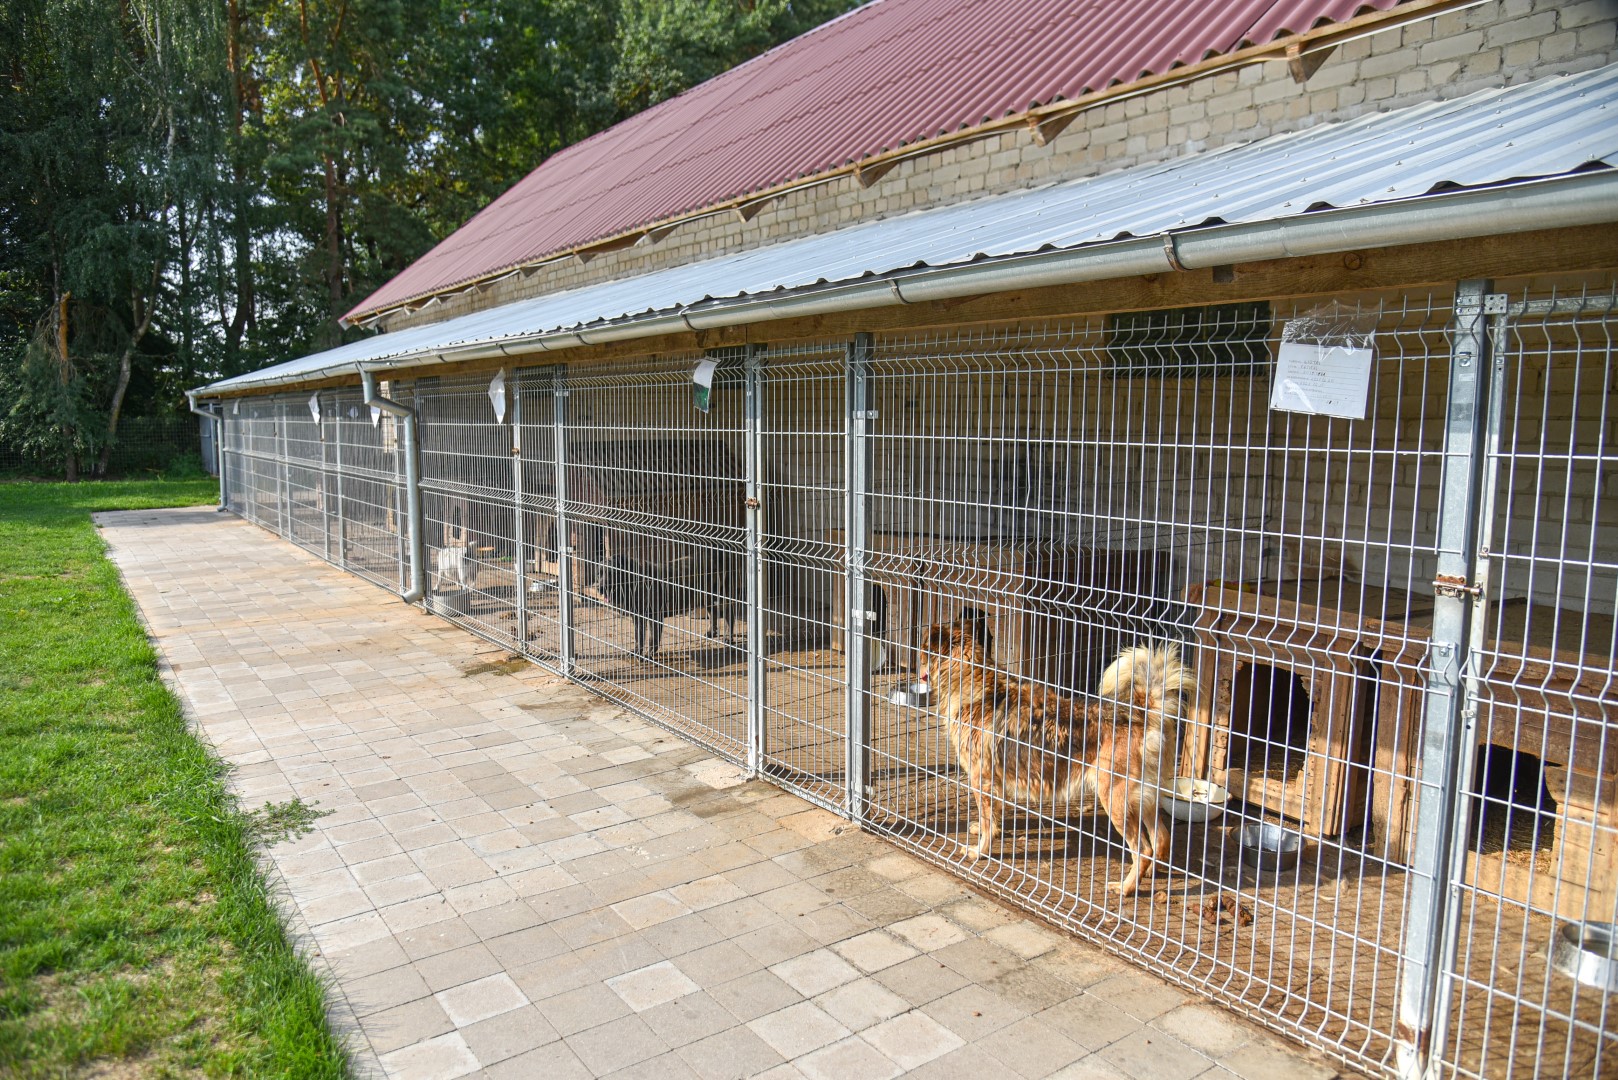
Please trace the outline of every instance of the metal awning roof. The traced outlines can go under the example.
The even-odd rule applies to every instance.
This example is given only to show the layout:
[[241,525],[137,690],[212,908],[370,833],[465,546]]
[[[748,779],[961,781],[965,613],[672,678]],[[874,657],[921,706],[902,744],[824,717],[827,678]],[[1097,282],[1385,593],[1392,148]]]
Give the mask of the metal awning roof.
[[[1506,185],[1545,194],[1554,178],[1599,187],[1601,220],[1618,220],[1618,123],[1618,64],[1603,68],[1401,109],[1146,166],[879,220],[692,264],[526,300],[440,322],[383,334],[210,385],[206,391],[223,392],[287,385],[353,372],[357,365],[397,367],[618,339],[685,328],[732,324],[786,316],[785,299],[800,313],[872,307],[871,294],[893,292],[892,302],[936,298],[936,281],[1052,253],[1102,257],[1128,239],[1169,237],[1214,235],[1209,226],[1285,227],[1378,206],[1438,206],[1462,193]],[[1532,226],[1496,219],[1455,235],[1479,235]],[[1143,273],[1126,261],[1087,275],[1091,278]],[[954,294],[996,291],[987,273]],[[1358,246],[1348,237],[1333,251]],[[858,285],[866,300],[849,300]],[[1412,233],[1406,242],[1437,237]],[[1595,169],[1601,176],[1573,177]]]

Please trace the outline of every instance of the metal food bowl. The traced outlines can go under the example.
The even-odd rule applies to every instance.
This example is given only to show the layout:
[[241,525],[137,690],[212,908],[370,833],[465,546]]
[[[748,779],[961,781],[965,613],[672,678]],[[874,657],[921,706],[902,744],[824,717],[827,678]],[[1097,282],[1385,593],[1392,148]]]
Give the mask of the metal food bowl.
[[888,701],[896,705],[922,707],[927,706],[931,700],[931,689],[929,683],[917,681],[901,683],[895,686],[888,696]]
[[1582,984],[1607,992],[1618,991],[1618,926],[1610,922],[1566,923],[1557,929],[1551,962],[1555,969]]
[[1304,840],[1298,832],[1271,823],[1258,823],[1244,826],[1241,832],[1241,857],[1244,862],[1262,871],[1274,872],[1290,869],[1298,864]]
[[1160,792],[1160,805],[1171,817],[1184,822],[1204,822],[1222,815],[1229,797],[1227,789],[1208,781],[1189,778],[1178,778],[1167,788]]

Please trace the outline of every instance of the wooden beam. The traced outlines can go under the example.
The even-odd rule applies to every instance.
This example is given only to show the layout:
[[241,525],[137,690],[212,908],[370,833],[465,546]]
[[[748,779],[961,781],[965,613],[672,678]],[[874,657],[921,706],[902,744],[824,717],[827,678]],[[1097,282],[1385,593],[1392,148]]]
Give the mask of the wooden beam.
[[582,263],[587,263],[597,256],[623,250],[636,245],[645,234],[645,230],[618,236],[575,250],[572,254]]
[[743,223],[749,222],[759,214],[768,206],[785,198],[786,192],[780,192],[737,204],[734,208],[735,215]]
[[1076,108],[1067,112],[1039,116],[1029,115],[1027,125],[1034,142],[1041,147],[1050,143],[1078,118],[1085,109]]
[[869,188],[895,168],[900,162],[901,158],[888,158],[888,159],[862,163],[854,167],[854,175],[860,187]]
[[1300,43],[1295,41],[1287,45],[1286,54],[1289,70],[1294,81],[1302,86],[1318,70],[1336,47],[1332,45],[1318,47],[1308,52],[1304,52]]

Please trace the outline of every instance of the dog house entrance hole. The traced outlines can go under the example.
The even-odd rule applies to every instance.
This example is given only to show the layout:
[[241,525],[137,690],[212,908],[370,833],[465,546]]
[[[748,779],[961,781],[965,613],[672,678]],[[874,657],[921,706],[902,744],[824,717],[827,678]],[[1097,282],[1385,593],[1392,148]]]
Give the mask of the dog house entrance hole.
[[1535,755],[1508,747],[1486,743],[1479,747],[1472,785],[1473,805],[1468,848],[1477,854],[1504,854],[1508,861],[1532,860],[1537,852],[1549,852],[1554,842],[1557,807],[1546,782],[1543,760]]
[[1250,777],[1263,776],[1273,779],[1290,780],[1297,777],[1305,766],[1310,730],[1311,702],[1303,681],[1289,669],[1254,663],[1241,666],[1232,679],[1230,715],[1231,735],[1229,760],[1231,767],[1243,769]]

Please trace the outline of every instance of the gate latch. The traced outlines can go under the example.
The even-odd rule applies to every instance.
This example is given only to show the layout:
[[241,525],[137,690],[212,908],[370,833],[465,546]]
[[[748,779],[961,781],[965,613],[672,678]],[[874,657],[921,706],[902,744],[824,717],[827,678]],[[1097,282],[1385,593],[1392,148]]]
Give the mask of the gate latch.
[[1468,582],[1464,577],[1456,575],[1438,575],[1433,584],[1435,592],[1440,597],[1459,599],[1466,595],[1476,598],[1482,595],[1482,589],[1479,585]]

